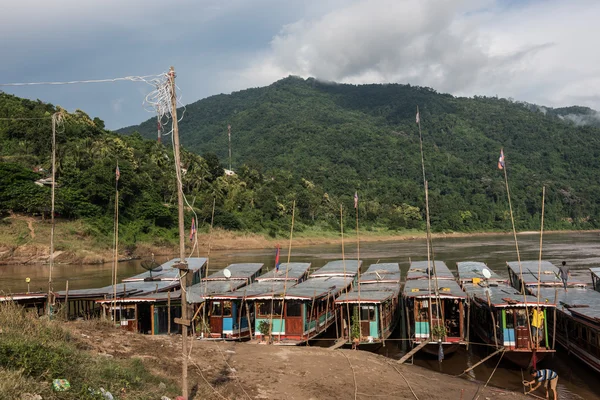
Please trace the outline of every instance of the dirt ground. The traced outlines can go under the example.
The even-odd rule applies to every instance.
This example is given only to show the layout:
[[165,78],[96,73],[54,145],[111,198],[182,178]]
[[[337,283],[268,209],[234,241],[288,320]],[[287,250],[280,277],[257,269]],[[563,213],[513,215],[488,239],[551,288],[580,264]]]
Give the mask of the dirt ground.
[[[189,385],[194,399],[287,399],[291,400],[344,399],[462,399],[525,399],[525,395],[488,387],[459,378],[441,374],[412,365],[398,365],[395,361],[369,352],[348,350],[332,350],[316,347],[293,347],[244,343],[198,341],[190,339],[191,354],[188,372]],[[122,331],[115,328],[82,322],[65,324],[68,329],[93,352],[110,357],[140,357],[153,373],[176,380],[181,376],[181,335],[149,336]]]

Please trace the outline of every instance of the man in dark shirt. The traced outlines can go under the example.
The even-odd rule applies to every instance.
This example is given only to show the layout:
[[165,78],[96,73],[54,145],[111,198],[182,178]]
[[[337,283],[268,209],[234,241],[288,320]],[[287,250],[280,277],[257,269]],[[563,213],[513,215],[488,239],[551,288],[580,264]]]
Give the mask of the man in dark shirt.
[[[558,398],[556,390],[558,380],[558,376],[556,372],[552,370],[548,369],[539,370],[531,369],[530,372],[531,375],[534,379],[528,382],[524,382],[525,386],[530,386],[531,388],[528,393],[535,391],[543,383],[546,390],[546,399],[549,399],[549,390],[551,389],[553,393],[553,400],[557,400]],[[537,383],[536,387],[531,387],[536,381]]]
[[567,290],[567,285],[568,279],[570,275],[569,267],[566,266],[566,262],[562,260],[562,265],[563,266],[559,267],[559,271],[560,277],[563,283],[564,289],[566,292]]

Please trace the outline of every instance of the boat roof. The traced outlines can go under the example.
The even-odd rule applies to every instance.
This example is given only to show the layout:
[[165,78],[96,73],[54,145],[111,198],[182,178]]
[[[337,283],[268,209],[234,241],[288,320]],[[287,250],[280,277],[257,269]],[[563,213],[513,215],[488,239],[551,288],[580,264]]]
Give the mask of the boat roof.
[[[172,266],[180,262],[180,258],[174,258],[162,264],[158,267],[151,271],[146,271],[142,273],[122,280],[122,282],[144,281],[146,279],[152,278],[152,280],[179,280],[179,269]],[[196,257],[185,258],[189,269],[193,272],[200,271],[207,261],[207,258]]]
[[289,263],[283,263],[279,264],[279,272],[275,269],[271,270],[260,276],[255,279],[258,281],[285,281],[283,280],[297,281],[306,275],[312,263],[291,262]]
[[0,295],[0,302],[13,301],[31,300],[38,299],[47,299],[47,293],[39,292],[31,292],[29,293],[11,293]]
[[[181,291],[180,289],[168,292],[149,293],[147,294],[133,296],[124,298],[117,298],[116,300],[119,304],[124,303],[132,303],[155,302],[167,302],[170,296],[171,301],[176,300],[180,300],[181,296]],[[95,301],[100,304],[113,302],[113,299],[103,299]]]
[[231,278],[226,278],[224,274],[224,269],[216,272],[203,279],[203,281],[226,280],[235,280],[240,279],[247,280],[257,273],[261,270],[264,264],[262,263],[237,263],[228,265],[226,269],[228,269],[231,273]]
[[[428,279],[428,275],[427,272],[429,267],[435,266],[436,274],[438,279],[455,279],[452,273],[449,269],[444,261],[436,260],[435,262],[431,261],[424,260],[422,261],[411,261],[409,269],[407,275],[407,280],[420,279]],[[434,275],[432,270],[430,274],[432,278]]]
[[[472,261],[464,261],[462,262],[457,262],[458,278],[460,282],[464,282],[471,281],[475,278],[480,278],[481,280],[485,280],[489,282],[504,281],[505,279],[501,278],[498,274],[491,270],[486,264],[482,262]],[[485,268],[490,272],[491,276],[490,278],[485,278],[482,272]]]
[[241,287],[246,285],[246,280],[242,279],[231,279],[227,280],[204,280],[188,288],[186,300],[189,303],[201,303],[208,299],[212,298],[216,294],[231,292]]
[[[135,281],[120,283],[116,285],[116,289],[117,297],[127,297],[135,295],[139,295],[156,292],[166,291],[180,287],[179,280],[174,281],[170,280],[154,280],[152,281]],[[70,299],[81,298],[99,299],[106,298],[112,298],[115,288],[113,285],[97,288],[69,290],[68,295]],[[63,298],[67,296],[65,291],[61,291],[57,293],[57,297]]]
[[382,303],[388,300],[399,296],[400,290],[399,282],[395,283],[379,282],[381,283],[369,283],[360,285],[360,293],[358,285],[351,292],[342,294],[334,301],[337,303]]
[[385,282],[390,283],[395,283],[399,285],[401,278],[401,273],[400,268],[398,263],[378,263],[376,264],[371,264],[366,272],[362,273],[358,283],[360,284],[381,283]]
[[361,265],[362,265],[362,260],[335,260],[327,263],[322,267],[310,275],[311,278],[316,277],[323,277],[348,276],[353,277],[357,275]]
[[[538,300],[536,296],[528,295],[525,296],[507,283],[500,282],[496,283],[492,282],[487,285],[468,283],[463,284],[463,288],[469,297],[484,303],[488,303],[488,293],[490,303],[495,307],[499,308],[522,307],[529,307],[538,305]],[[540,305],[546,307],[554,307],[554,303],[546,303],[544,299],[540,299]]]
[[[567,292],[560,288],[556,288],[540,287],[540,298],[551,303],[556,299],[557,308],[569,315],[580,317],[600,326],[600,293],[588,288],[582,287],[569,288]],[[537,296],[537,287],[529,288],[533,294]]]
[[295,281],[275,280],[263,280],[257,281],[249,285],[241,287],[234,291],[227,293],[220,293],[211,297],[214,299],[239,299],[250,298],[255,299],[259,297],[262,299],[277,297],[276,296],[280,297],[285,289],[286,293],[288,288],[293,287],[296,283]]
[[325,276],[321,277],[312,277],[286,291],[285,299],[301,299],[299,300],[318,298],[328,294],[336,296],[345,289],[349,287],[353,280],[352,276]]
[[600,279],[600,267],[593,267],[595,268],[590,268],[592,275],[599,279]]
[[[403,296],[408,298],[423,297],[430,297],[435,296],[435,284],[436,280],[432,278],[431,281],[431,294],[429,290],[429,279],[414,279],[406,281],[403,292]],[[467,296],[465,292],[460,287],[456,281],[448,279],[438,279],[439,296],[442,298],[454,297],[452,298],[466,298]]]
[[[541,270],[541,274],[539,274],[539,284],[543,286],[562,286],[562,282],[559,276],[559,270],[555,265],[548,261],[543,260],[540,265],[539,259],[532,261],[521,261],[521,265],[523,274],[523,280],[526,286],[538,286],[538,270]],[[519,261],[513,261],[511,262],[507,262],[508,267],[515,275],[520,276]],[[585,282],[569,280],[569,286],[586,286]]]

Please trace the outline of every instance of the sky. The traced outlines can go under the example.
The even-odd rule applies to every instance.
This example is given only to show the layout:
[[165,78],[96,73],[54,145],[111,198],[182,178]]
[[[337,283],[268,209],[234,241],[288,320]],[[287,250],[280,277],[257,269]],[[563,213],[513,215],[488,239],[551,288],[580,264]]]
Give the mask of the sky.
[[44,100],[72,111],[79,109],[104,120],[108,129],[115,129],[139,123],[154,116],[143,107],[144,98],[153,88],[141,82],[125,81],[56,86],[1,87],[6,83],[86,80],[162,74],[174,65],[182,102],[187,104],[212,95],[268,85],[289,75],[295,75],[345,83],[409,83],[460,96],[497,96],[554,107],[580,105],[600,110],[600,56],[595,38],[600,37],[600,2],[593,0],[280,0],[174,0],[169,2],[150,0],[56,0],[52,2],[37,0],[19,0],[0,12],[0,90],[23,97]]

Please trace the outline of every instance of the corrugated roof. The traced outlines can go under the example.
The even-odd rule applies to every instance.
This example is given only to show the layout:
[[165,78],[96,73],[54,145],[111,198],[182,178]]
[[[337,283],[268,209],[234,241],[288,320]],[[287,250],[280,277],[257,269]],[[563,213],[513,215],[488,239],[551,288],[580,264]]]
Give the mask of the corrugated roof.
[[[169,292],[160,292],[158,293],[151,293],[135,296],[123,298],[117,298],[117,303],[129,303],[152,302],[167,302],[169,297]],[[175,290],[170,292],[170,296],[171,300],[179,300],[181,296],[181,290]],[[110,303],[114,300],[110,299],[102,300],[96,300],[96,303]]]
[[310,263],[291,262],[293,263],[281,263],[278,272],[274,269],[256,278],[257,281],[276,281],[289,280],[296,281],[303,277],[307,272],[312,264]]
[[436,274],[438,279],[455,279],[452,273],[449,269],[444,261],[435,260],[435,263],[424,260],[422,261],[412,261],[409,268],[407,275],[407,280],[420,279],[428,279],[428,275],[427,272],[430,265],[432,269],[429,274],[433,277],[433,265],[435,265]]
[[[123,279],[122,282],[142,281],[151,277],[154,280],[179,280],[179,269],[173,267],[177,262],[178,264],[181,258],[174,258],[162,264],[154,270],[144,272],[135,276]],[[186,259],[189,269],[193,272],[200,270],[206,264],[207,260],[206,258],[195,257],[191,257]]]
[[28,293],[15,293],[3,295],[0,295],[0,302],[13,301],[29,300],[36,299],[45,300],[47,297],[47,293],[35,292]]
[[[458,275],[459,281],[463,282],[468,281],[472,281],[473,278],[487,279],[488,282],[501,281],[505,281],[501,277],[489,268],[485,263],[481,262],[469,261],[463,262],[457,262]],[[485,278],[482,273],[485,268],[490,272],[491,276],[489,279]]]
[[401,279],[401,272],[398,263],[379,263],[370,265],[366,272],[362,273],[359,282],[360,284],[371,283],[379,283],[384,282],[395,283],[399,283]]
[[[166,281],[135,281],[116,284],[116,289],[117,297],[128,297],[134,295],[140,295],[160,291],[167,291],[167,290],[179,287],[179,281],[164,280]],[[81,298],[100,299],[104,297],[112,298],[114,290],[114,287],[111,285],[99,288],[84,289],[70,290],[68,295],[70,299]],[[66,293],[64,290],[56,293],[58,297],[65,297]]]
[[399,296],[400,288],[399,283],[369,283],[360,285],[360,294],[357,286],[353,290],[347,294],[343,293],[336,299],[336,303],[380,303],[392,298]]
[[287,290],[285,298],[300,299],[307,299],[318,298],[328,294],[328,293],[336,297],[340,292],[349,287],[353,280],[353,277],[334,276],[332,277],[312,277],[301,283]]
[[[475,285],[471,283],[464,283],[463,288],[470,298],[476,298],[479,302],[488,303],[488,297],[487,295],[489,292],[490,302],[497,307],[523,307],[526,303],[528,307],[537,305],[537,297],[530,295],[524,296],[518,291],[506,283],[493,283],[488,286]],[[541,299],[539,304],[551,307],[555,304],[546,304],[544,299]]]
[[275,296],[279,296],[283,293],[284,289],[290,288],[295,285],[295,281],[287,281],[270,280],[266,281],[257,281],[247,286],[244,286],[232,292],[226,293],[219,293],[212,297],[218,299],[233,299],[254,298],[258,297],[263,298],[271,298]]
[[362,265],[362,261],[354,260],[334,260],[336,261],[331,261],[326,264],[318,270],[312,273],[309,277],[344,276],[348,276],[353,277],[357,274],[360,267]]
[[516,275],[520,277],[521,270],[522,268],[523,280],[526,286],[531,285],[538,285],[538,269],[542,272],[539,275],[539,280],[542,285],[563,285],[558,275],[559,271],[558,268],[548,261],[543,260],[541,263],[537,260],[534,261],[521,261],[521,268],[520,270],[518,261],[507,262],[508,268],[513,271]]
[[[557,308],[567,314],[588,319],[600,326],[600,293],[590,289],[584,288],[569,288],[567,292],[560,288],[556,288],[540,287],[540,298],[544,301],[547,299],[549,303],[553,303],[556,297]],[[530,289],[533,295],[537,295],[537,287],[531,287]]]
[[226,278],[224,274],[224,269],[216,272],[203,279],[204,280],[223,280],[248,279],[261,270],[264,264],[262,263],[237,263],[231,264],[226,268],[231,272],[231,278]]
[[[435,279],[431,278],[431,294],[429,291],[429,279],[417,279],[407,280],[403,292],[403,296],[408,297],[428,297],[432,296],[435,297]],[[456,281],[448,279],[438,279],[438,288],[440,297],[450,297],[465,298],[467,297],[465,293],[460,287]]]
[[222,293],[231,292],[245,285],[246,281],[243,279],[230,279],[228,280],[211,280],[207,281],[205,280],[188,288],[187,290],[186,299],[188,303],[201,303],[207,299],[212,298],[213,295]]

